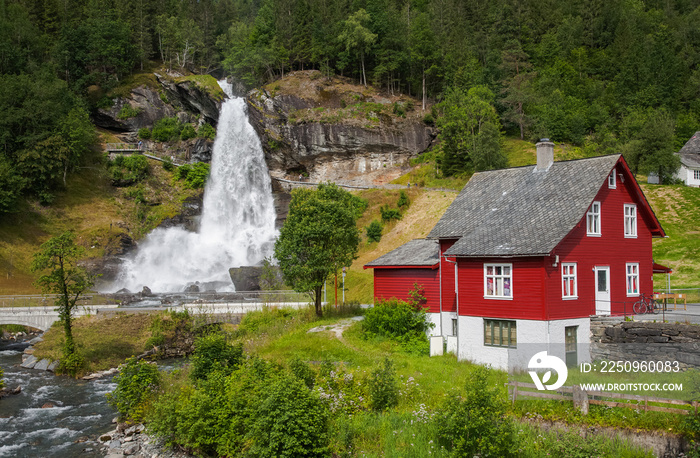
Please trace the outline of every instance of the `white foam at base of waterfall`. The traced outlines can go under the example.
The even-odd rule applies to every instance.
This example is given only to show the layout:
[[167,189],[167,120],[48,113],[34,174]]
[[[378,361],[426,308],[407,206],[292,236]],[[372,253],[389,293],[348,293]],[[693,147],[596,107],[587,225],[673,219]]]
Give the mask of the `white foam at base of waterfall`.
[[275,212],[270,179],[259,138],[248,121],[245,99],[232,97],[230,85],[222,81],[218,83],[230,97],[222,105],[213,152],[210,173],[205,189],[201,223],[198,232],[191,232],[178,227],[154,229],[139,245],[136,253],[124,260],[118,278],[110,289],[115,291],[123,287],[135,293],[147,285],[153,292],[179,292],[192,283],[218,283],[227,287],[216,289],[233,291],[233,285],[227,270],[232,267],[255,265],[271,254],[277,233],[275,226]]

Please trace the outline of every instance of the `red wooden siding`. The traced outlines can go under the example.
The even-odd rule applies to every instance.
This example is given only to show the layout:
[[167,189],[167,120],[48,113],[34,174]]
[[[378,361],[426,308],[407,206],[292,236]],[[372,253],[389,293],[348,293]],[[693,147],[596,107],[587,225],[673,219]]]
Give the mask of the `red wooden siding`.
[[[459,272],[458,277],[459,315],[538,320],[545,320],[543,301],[544,292],[543,263],[543,257],[530,257],[532,258],[498,259],[488,258],[460,259],[458,264]],[[484,298],[484,263],[512,263],[512,283],[513,299],[500,299]]]
[[[652,238],[650,222],[651,216],[643,210],[643,204],[636,201],[629,178],[622,183],[618,174],[616,189],[609,189],[606,181],[594,200],[601,202],[601,237],[590,237],[586,235],[586,215],[582,215],[582,219],[577,226],[553,251],[553,255],[559,255],[559,266],[553,268],[554,256],[546,259],[545,264],[547,283],[546,295],[547,311],[547,319],[556,319],[585,317],[595,313],[595,282],[593,266],[610,266],[611,314],[631,313],[632,306],[639,298],[626,296],[626,263],[639,263],[639,277],[640,291],[646,294],[651,293],[653,288],[652,271]],[[562,300],[561,264],[565,262],[577,262],[578,300]],[[637,204],[637,238],[624,238],[624,204]],[[621,164],[615,168],[621,171]]]
[[406,269],[398,268],[387,269],[381,268],[374,268],[374,294],[375,300],[395,298],[406,301],[410,299],[408,292],[414,288],[414,283],[417,283],[424,288],[424,295],[427,300],[426,304],[430,313],[440,313],[439,269],[425,268],[410,268]]
[[441,280],[442,302],[442,311],[447,312],[457,312],[456,296],[455,291],[455,270],[454,263],[448,261],[443,257],[443,253],[451,247],[452,247],[457,240],[440,240],[440,262]]

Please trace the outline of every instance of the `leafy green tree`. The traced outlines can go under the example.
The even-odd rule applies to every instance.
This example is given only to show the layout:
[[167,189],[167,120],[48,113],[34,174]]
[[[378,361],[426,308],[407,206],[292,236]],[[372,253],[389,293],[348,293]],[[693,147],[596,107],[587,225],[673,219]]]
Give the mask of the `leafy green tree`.
[[80,365],[79,357],[76,353],[75,345],[72,333],[72,315],[77,306],[78,299],[92,287],[94,283],[95,276],[87,272],[85,268],[78,264],[84,252],[83,248],[75,244],[75,235],[71,232],[65,232],[42,244],[39,252],[35,253],[31,266],[31,271],[41,273],[36,283],[44,293],[56,294],[55,305],[64,329],[65,342],[60,366],[64,371],[75,375]]
[[281,230],[275,245],[275,255],[287,284],[297,291],[310,292],[314,301],[316,314],[322,316],[321,297],[322,288],[326,278],[343,266],[349,266],[357,253],[359,241],[359,232],[356,225],[355,203],[351,194],[332,183],[319,185],[317,190],[299,188],[293,191],[288,216]]
[[440,106],[442,114],[437,120],[437,124],[440,130],[439,136],[442,146],[442,157],[441,164],[443,174],[448,176],[469,170],[486,170],[504,167],[506,163],[506,158],[500,147],[501,138],[499,118],[493,105],[493,94],[485,86],[477,86],[465,91],[459,88],[453,88],[449,90]]
[[344,44],[347,52],[354,52],[359,56],[361,67],[361,73],[360,84],[367,86],[367,81],[365,67],[365,59],[366,55],[371,49],[377,38],[377,35],[371,32],[368,27],[370,17],[365,9],[358,9],[355,13],[351,14],[343,24],[343,28],[337,40]]

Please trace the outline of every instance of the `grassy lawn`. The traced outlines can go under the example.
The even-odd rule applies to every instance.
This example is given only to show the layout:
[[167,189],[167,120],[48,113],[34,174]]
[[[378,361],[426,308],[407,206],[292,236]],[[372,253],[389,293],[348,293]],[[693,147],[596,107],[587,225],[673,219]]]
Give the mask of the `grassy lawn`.
[[[700,188],[694,188],[681,185],[657,185],[641,184],[642,188],[652,208],[659,219],[668,237],[663,239],[655,239],[653,243],[653,250],[654,260],[673,269],[671,280],[672,288],[700,288]],[[665,275],[655,275],[655,289],[665,289],[666,283]]]
[[[374,220],[381,221],[380,208],[385,204],[395,209],[399,198],[400,190],[371,189],[354,193],[370,202],[368,207],[357,223],[361,233],[361,238],[358,257],[353,263],[347,273],[345,285],[346,289],[346,301],[358,301],[362,303],[371,303],[373,299],[373,269],[363,269],[364,265],[415,238],[424,238],[438,221],[458,193],[447,191],[428,191],[416,188],[404,189],[411,201],[409,208],[405,211],[401,220],[385,223],[382,237],[380,242],[371,242],[367,240],[365,228]],[[333,282],[329,279],[328,286],[328,299],[333,301]],[[342,295],[339,291],[339,302]]]
[[[361,384],[367,383],[371,373],[388,358],[393,364],[399,391],[399,402],[396,407],[382,412],[360,409],[349,415],[338,412],[332,416],[331,425],[332,449],[355,456],[394,457],[451,456],[436,443],[438,423],[436,416],[456,393],[463,393],[476,367],[468,362],[460,362],[452,355],[433,357],[407,353],[395,342],[381,337],[365,338],[360,322],[348,323],[350,314],[345,311],[329,311],[323,319],[316,318],[310,310],[252,312],[233,334],[233,339],[243,341],[246,354],[258,356],[287,367],[293,359],[302,359],[316,371],[330,361],[338,374],[349,374]],[[623,441],[593,436],[583,440],[576,433],[552,432],[546,433],[539,429],[534,418],[568,421],[573,424],[610,425],[633,428],[676,428],[677,418],[669,415],[670,420],[660,421],[658,417],[644,413],[639,414],[620,409],[623,414],[593,407],[591,416],[583,419],[572,408],[537,401],[517,403],[508,409],[508,415],[516,420],[517,456],[536,457],[558,452],[562,456],[593,456],[625,456],[644,457],[652,455]],[[487,384],[495,389],[499,398],[505,402],[507,374],[501,371],[490,370]],[[640,417],[627,424],[620,420],[624,415]],[[346,323],[346,328],[342,334],[333,326]]]
[[[121,313],[111,318],[99,319],[94,316],[89,316],[78,318],[73,321],[73,334],[79,353],[84,357],[86,365],[82,375],[118,366],[128,357],[140,354],[144,351],[146,342],[151,335],[149,328],[153,319],[157,315]],[[34,346],[35,350],[34,355],[38,358],[60,359],[64,337],[62,325],[58,321],[44,335],[44,340]]]

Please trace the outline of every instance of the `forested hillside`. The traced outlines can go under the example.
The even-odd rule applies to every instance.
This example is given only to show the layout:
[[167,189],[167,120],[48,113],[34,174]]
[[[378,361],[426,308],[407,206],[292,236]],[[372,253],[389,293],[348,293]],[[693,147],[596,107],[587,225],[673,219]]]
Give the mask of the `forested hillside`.
[[119,0],[0,0],[0,212],[11,211],[17,198],[25,193],[48,204],[94,141],[88,115],[95,107],[109,105],[109,93],[130,73],[159,61],[173,71],[204,73],[220,68],[252,87],[277,78],[292,70],[314,68],[356,78],[358,82],[377,85],[392,93],[402,93],[442,102],[425,120],[441,128],[441,171],[446,174],[504,165],[499,141],[504,133],[530,139],[542,137],[582,146],[588,155],[623,151],[634,170],[657,173],[667,180],[677,164],[671,154],[700,126],[700,8],[692,1],[512,0],[479,1],[443,0]]

